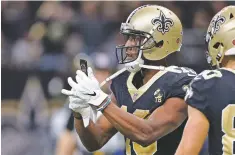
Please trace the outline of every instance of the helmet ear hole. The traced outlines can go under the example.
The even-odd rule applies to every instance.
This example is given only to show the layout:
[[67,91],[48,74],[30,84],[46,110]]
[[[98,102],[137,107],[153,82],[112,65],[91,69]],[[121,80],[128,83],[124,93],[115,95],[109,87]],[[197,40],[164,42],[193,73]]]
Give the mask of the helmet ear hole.
[[218,42],[214,44],[213,47],[213,48],[218,49],[218,47],[222,44]]
[[231,12],[230,14],[230,18],[231,20],[234,16]]
[[163,40],[160,41],[156,43],[155,41],[155,47],[161,48],[163,46],[164,42]]

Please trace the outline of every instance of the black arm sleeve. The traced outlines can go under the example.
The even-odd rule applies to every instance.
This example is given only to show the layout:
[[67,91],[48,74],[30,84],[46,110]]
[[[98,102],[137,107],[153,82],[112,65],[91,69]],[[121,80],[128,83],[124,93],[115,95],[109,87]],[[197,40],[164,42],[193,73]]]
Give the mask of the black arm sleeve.
[[67,129],[70,131],[72,131],[74,128],[74,118],[72,112],[71,113],[71,114],[69,118],[67,123],[66,128]]
[[185,98],[186,103],[190,106],[197,109],[203,113],[208,119],[209,121],[210,116],[210,112],[209,108],[210,102],[210,96],[212,95],[213,98],[213,95],[211,94],[213,91],[213,80],[206,80],[202,78],[200,79],[194,80],[190,85],[189,89],[187,90],[187,94]]

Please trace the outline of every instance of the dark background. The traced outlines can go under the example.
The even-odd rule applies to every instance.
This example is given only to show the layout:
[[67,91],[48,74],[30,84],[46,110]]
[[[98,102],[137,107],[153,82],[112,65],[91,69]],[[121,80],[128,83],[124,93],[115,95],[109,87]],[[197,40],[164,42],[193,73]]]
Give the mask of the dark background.
[[[235,2],[217,1],[203,2],[199,1],[155,2],[142,2],[138,1],[130,2],[75,2],[60,1],[51,2],[47,1],[43,2],[24,1],[20,2],[8,1],[1,1],[1,77],[2,91],[1,95],[2,107],[2,154],[9,155],[26,155],[31,154],[35,155],[50,154],[54,154],[55,144],[62,127],[59,127],[60,122],[54,123],[54,118],[60,117],[59,111],[64,108],[65,98],[59,91],[63,88],[69,88],[66,81],[67,77],[73,75],[78,67],[78,63],[79,58],[86,58],[91,66],[95,69],[97,78],[101,81],[110,74],[120,68],[117,64],[115,53],[115,46],[122,42],[119,32],[120,24],[125,21],[129,14],[137,7],[146,4],[155,4],[164,6],[176,13],[181,20],[184,28],[183,35],[183,44],[181,52],[171,55],[168,60],[169,64],[173,64],[190,67],[199,73],[203,70],[208,68],[205,57],[205,51],[204,36],[207,28],[212,17],[225,6],[233,4]],[[63,117],[61,122],[66,121]]]

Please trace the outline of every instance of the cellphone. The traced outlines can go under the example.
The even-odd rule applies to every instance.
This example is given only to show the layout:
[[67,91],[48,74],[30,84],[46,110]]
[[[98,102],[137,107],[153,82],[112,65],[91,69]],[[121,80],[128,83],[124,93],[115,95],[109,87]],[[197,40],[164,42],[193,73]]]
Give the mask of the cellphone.
[[83,59],[80,59],[80,66],[82,71],[88,76],[88,74],[87,69],[88,69],[87,65],[87,61]]

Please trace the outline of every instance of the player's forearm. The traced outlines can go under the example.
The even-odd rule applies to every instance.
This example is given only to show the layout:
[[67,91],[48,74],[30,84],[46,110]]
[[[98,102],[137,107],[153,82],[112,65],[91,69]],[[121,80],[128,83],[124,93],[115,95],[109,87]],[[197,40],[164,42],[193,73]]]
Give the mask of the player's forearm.
[[147,146],[151,144],[155,141],[175,130],[185,119],[187,117],[183,114],[182,113],[180,117],[178,116],[164,115],[164,119],[160,119],[156,120],[155,118],[157,118],[163,114],[164,109],[161,109],[157,110],[155,114],[150,116],[147,120],[142,119],[132,114],[128,113],[127,113],[115,105],[115,104],[111,103],[103,112],[105,116],[113,126],[125,136],[133,141],[137,142],[143,146]]
[[82,120],[74,119],[75,127],[78,134],[83,144],[87,149],[88,151],[92,152],[97,150],[101,148],[106,142],[106,140],[102,136],[102,132],[100,128],[98,127],[90,120],[89,126],[86,128],[84,127],[83,122]]
[[183,155],[190,154],[194,155],[199,154],[199,153],[202,148],[208,133],[209,129],[209,122],[204,114],[202,113],[198,110],[194,108],[189,106],[188,109],[189,117],[186,125],[184,131],[179,147],[178,147],[176,155]]
[[106,108],[103,112],[104,115],[115,128],[125,136],[133,141],[134,141],[142,145],[147,145],[149,136],[149,133],[151,133],[153,129],[146,123],[146,120],[139,118],[138,117],[131,114],[127,113],[115,105],[116,104],[111,103],[110,105],[106,107]]
[[195,150],[191,148],[189,149],[191,150],[186,150],[190,147],[187,146],[183,146],[185,145],[181,143],[183,142],[181,142],[175,154],[176,155],[198,155],[200,152],[200,150]]
[[68,130],[65,130],[61,135],[58,140],[56,145],[56,149],[55,154],[58,155],[73,155],[73,153],[76,148],[76,139],[73,134],[74,133]]

